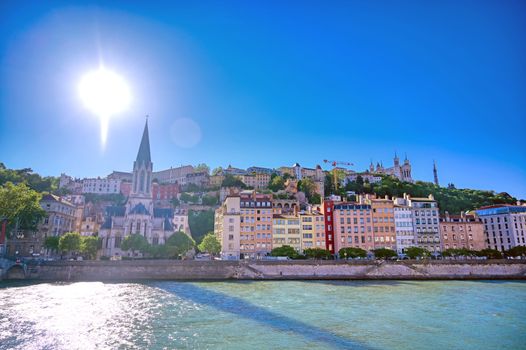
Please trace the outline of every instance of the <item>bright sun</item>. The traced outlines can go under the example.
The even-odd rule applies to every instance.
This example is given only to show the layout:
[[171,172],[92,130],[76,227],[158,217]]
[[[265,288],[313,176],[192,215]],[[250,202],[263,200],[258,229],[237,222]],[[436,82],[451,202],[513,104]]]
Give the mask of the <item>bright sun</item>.
[[130,91],[126,82],[123,78],[114,72],[102,67],[85,74],[82,78],[79,84],[79,91],[80,97],[85,107],[91,111],[101,119],[101,142],[104,147],[107,137],[109,118],[127,109],[131,100],[131,96]]

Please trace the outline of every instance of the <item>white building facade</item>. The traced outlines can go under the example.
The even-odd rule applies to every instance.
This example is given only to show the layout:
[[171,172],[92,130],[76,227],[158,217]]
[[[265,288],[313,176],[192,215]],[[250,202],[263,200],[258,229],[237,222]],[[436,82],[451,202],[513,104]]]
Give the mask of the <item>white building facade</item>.
[[526,246],[526,206],[519,206],[502,205],[487,207],[476,210],[477,215],[479,216],[484,225],[484,231],[488,248],[501,251],[505,251],[516,246]]

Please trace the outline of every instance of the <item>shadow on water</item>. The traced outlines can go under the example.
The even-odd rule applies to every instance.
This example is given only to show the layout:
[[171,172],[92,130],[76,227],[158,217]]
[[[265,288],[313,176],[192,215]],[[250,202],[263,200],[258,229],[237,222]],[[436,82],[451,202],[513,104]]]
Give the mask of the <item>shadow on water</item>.
[[230,296],[188,283],[178,283],[174,282],[169,284],[151,284],[153,286],[183,298],[199,304],[209,306],[218,310],[251,320],[272,328],[281,332],[291,332],[315,342],[322,342],[329,346],[339,349],[372,349],[374,348],[361,343],[332,333],[328,331],[271,311],[236,297]]

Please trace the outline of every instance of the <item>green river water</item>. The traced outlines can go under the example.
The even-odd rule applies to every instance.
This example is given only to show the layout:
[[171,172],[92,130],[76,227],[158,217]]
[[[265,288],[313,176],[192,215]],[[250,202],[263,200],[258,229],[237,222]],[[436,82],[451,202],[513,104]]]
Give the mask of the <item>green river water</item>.
[[95,282],[38,284],[0,283],[0,349],[308,349],[526,349],[526,282],[512,281],[382,281],[376,282],[302,281],[200,282],[151,281],[146,283],[107,283]]

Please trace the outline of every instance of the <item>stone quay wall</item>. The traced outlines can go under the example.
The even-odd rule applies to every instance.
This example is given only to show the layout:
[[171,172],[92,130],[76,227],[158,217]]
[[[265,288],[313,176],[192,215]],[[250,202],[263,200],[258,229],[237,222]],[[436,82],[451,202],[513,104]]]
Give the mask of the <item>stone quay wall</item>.
[[127,281],[150,280],[314,280],[330,279],[335,280],[370,280],[389,279],[393,280],[460,279],[526,279],[526,260],[450,261],[316,261],[312,260],[296,261],[188,261],[166,260],[126,260],[124,261],[62,261],[48,262],[24,270],[17,266],[12,266],[10,271],[4,275],[4,279],[27,279],[39,281]]

